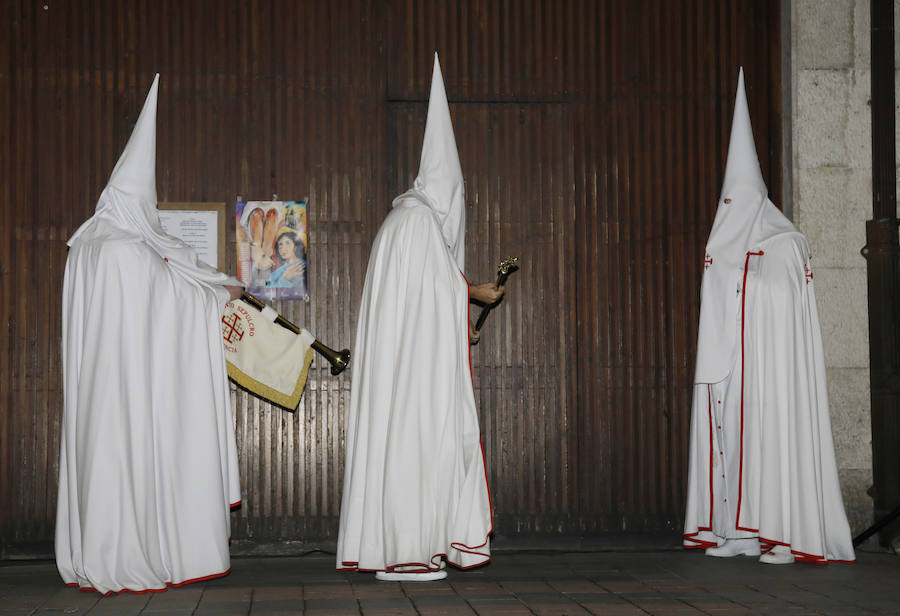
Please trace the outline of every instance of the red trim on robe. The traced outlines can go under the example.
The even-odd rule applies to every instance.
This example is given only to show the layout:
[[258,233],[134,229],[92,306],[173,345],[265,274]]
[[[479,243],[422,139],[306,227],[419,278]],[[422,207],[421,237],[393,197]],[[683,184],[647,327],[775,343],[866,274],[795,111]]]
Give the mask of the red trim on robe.
[[710,532],[713,526],[714,489],[713,469],[714,467],[714,444],[713,433],[714,425],[711,408],[712,407],[711,400],[711,385],[708,383],[708,406],[709,428],[709,446],[710,450],[709,469],[710,511],[709,524],[708,524]]
[[226,576],[231,572],[231,567],[224,572],[191,579],[175,583],[171,583],[167,582],[165,588],[137,590],[125,589],[103,593],[91,587],[86,586],[82,587],[75,583],[69,583],[65,585],[68,587],[77,587],[80,592],[92,592],[100,594],[104,597],[126,593],[135,594],[143,594],[164,592],[171,588],[178,588],[190,584],[220,578]]
[[717,547],[718,543],[695,538],[702,531],[707,531],[712,532],[711,528],[699,527],[697,532],[686,534],[683,535],[683,542],[690,542],[695,545],[683,545],[683,549],[705,549],[713,547]]
[[[824,565],[830,563],[855,564],[857,560],[840,560],[836,559],[830,560],[821,555],[815,555],[791,549],[791,553],[797,562],[803,562]],[[790,548],[792,544],[759,537],[759,541],[764,547],[763,551],[768,552],[776,545]]]
[[739,487],[739,492],[735,525],[735,529],[745,531],[758,533],[758,529],[752,529],[741,526],[740,521],[743,491],[743,468],[744,446],[744,399],[745,365],[745,308],[747,292],[747,280],[750,256],[760,256],[764,255],[764,251],[752,252],[748,251],[746,256],[741,291],[742,295],[741,300],[741,392],[740,415],[740,444],[739,475],[738,479]]
[[[398,563],[387,566],[383,569],[359,568],[357,562],[343,561],[337,571],[364,572],[397,572],[396,569],[402,567],[421,567],[417,570],[402,571],[402,573],[424,573],[440,571],[440,559],[443,558],[450,564],[459,569],[464,570],[487,564],[486,562],[481,562],[468,566],[464,566],[449,560],[446,553],[436,553],[430,559],[430,564],[416,562],[404,563]],[[485,557],[490,559],[490,555],[480,552],[474,551],[488,544],[487,536],[485,542],[481,545],[472,547],[458,542],[451,542],[451,547],[459,551]]]
[[706,531],[712,532],[713,523],[714,489],[713,467],[714,461],[713,430],[714,425],[711,408],[712,404],[711,385],[708,384],[708,408],[709,430],[709,505],[710,513],[708,526],[699,526],[696,532],[683,534],[683,543],[690,542],[694,545],[683,545],[683,549],[707,549],[713,547],[717,547],[718,543],[696,538],[700,532]]

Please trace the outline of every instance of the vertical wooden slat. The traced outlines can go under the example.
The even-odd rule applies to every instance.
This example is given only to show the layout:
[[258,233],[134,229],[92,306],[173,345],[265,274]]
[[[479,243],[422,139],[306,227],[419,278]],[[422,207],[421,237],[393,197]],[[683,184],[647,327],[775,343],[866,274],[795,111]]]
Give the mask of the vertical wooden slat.
[[[5,170],[0,175],[0,202],[7,204],[12,202],[14,191],[14,174],[6,172],[15,170],[13,159],[16,129],[16,122],[12,111],[16,104],[16,88],[18,81],[18,70],[12,60],[15,56],[18,39],[16,35],[17,13],[14,2],[3,2],[0,6],[3,18],[0,27],[0,61],[5,69],[0,77],[0,122],[4,128],[0,132],[0,169]],[[4,327],[0,331],[0,403],[7,409],[14,408],[13,345],[12,329],[14,322],[8,309],[13,305],[14,289],[11,267],[14,242],[13,226],[8,216],[4,215],[0,221],[0,303],[7,311],[3,316]],[[4,469],[12,469],[15,432],[14,413],[0,413],[0,458]],[[12,503],[12,473],[7,471],[6,476],[0,477],[0,497],[4,502]],[[12,508],[8,507],[0,513],[0,528],[7,536],[13,516]]]

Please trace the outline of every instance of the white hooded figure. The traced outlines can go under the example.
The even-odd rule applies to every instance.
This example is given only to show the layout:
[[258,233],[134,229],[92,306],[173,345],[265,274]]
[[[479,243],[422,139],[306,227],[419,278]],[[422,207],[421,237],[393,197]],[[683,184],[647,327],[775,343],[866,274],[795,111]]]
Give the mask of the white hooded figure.
[[705,549],[709,556],[761,555],[760,561],[778,565],[796,560],[820,563],[855,560],[837,474],[830,423],[823,351],[807,240],[768,198],[757,159],[741,70],[739,78],[723,189],[705,255],[692,416],[684,547]]
[[241,285],[200,261],[192,248],[161,231],[156,205],[155,166],[155,132],[158,80],[157,74],[128,143],[98,201],[94,215],[72,235],[64,277],[62,341],[64,392],[55,552],[59,571],[65,583],[102,593],[155,591],[229,573],[230,506],[240,501],[235,442],[223,346],[221,316],[230,293],[223,285]]
[[350,404],[346,420],[346,460],[336,564],[339,570],[378,571],[378,579],[399,580],[438,579],[445,576],[443,560],[464,569],[488,562],[492,516],[469,358],[469,290],[463,269],[465,217],[463,180],[438,59],[436,54],[420,168],[414,187],[396,198],[373,243],[362,297],[357,330]]

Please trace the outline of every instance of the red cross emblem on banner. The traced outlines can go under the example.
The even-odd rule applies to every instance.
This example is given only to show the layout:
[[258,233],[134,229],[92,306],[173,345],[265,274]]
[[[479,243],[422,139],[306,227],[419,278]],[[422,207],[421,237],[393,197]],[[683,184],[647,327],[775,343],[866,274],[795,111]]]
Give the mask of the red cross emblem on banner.
[[808,265],[809,264],[804,264],[804,269],[806,281],[807,285],[808,284],[813,280],[813,273]]
[[707,270],[712,266],[713,260],[711,256],[708,252],[706,252],[704,262],[704,269]]
[[244,334],[244,330],[239,316],[233,313],[229,315],[223,315],[222,319],[223,325],[223,338],[229,343],[234,344],[236,338],[237,341],[241,340]]

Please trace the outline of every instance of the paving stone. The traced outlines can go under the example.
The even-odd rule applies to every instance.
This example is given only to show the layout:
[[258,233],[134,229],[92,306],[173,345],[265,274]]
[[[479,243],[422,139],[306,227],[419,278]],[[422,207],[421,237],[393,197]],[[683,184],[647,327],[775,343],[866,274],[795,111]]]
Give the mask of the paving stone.
[[470,605],[475,613],[481,615],[505,614],[510,615],[531,615],[534,613],[521,603],[498,603],[483,602]]
[[37,609],[48,600],[46,595],[17,595],[11,594],[6,596],[2,599],[3,609],[10,610],[18,610],[16,611],[26,610],[26,613]]
[[124,594],[111,596],[100,599],[88,613],[94,616],[127,616],[138,615],[142,613],[149,602],[151,598],[149,594],[141,594],[124,593]]
[[524,581],[519,580],[515,581],[504,581],[499,584],[506,591],[514,593],[524,592],[528,593],[543,592],[550,592],[554,590],[548,583],[537,581]]
[[320,609],[358,609],[359,603],[356,599],[344,597],[334,597],[330,598],[317,598],[305,600],[305,607],[307,610]]
[[148,606],[141,612],[141,616],[189,616],[194,615],[197,609],[196,607],[188,608],[166,608],[164,609],[152,608]]
[[456,591],[450,584],[445,582],[441,583],[430,583],[426,584],[410,582],[401,584],[402,592],[408,597],[431,596],[456,595]]
[[619,581],[605,580],[596,580],[597,584],[609,592],[619,594],[644,592],[652,589],[641,582],[634,580],[623,580]]
[[249,613],[251,606],[249,602],[218,602],[206,604],[202,603],[197,607],[193,613],[198,616],[244,616]]
[[376,597],[360,599],[359,602],[360,606],[364,609],[381,609],[385,608],[400,609],[412,607],[411,601],[405,597]]
[[645,614],[645,612],[621,596],[613,594],[602,594],[592,593],[588,594],[578,593],[567,595],[580,606],[592,614]]
[[403,588],[400,583],[381,583],[375,584],[353,585],[351,589],[352,595],[358,599],[365,598],[401,598],[405,596]]
[[599,608],[591,606],[587,606],[589,613],[601,616],[646,616],[647,612],[631,604],[625,603],[616,605],[606,606]]
[[258,587],[254,589],[253,596],[253,604],[261,601],[282,600],[302,600],[304,596],[304,590],[302,586],[298,585],[296,586],[284,586]]
[[304,601],[301,599],[261,599],[254,598],[251,607],[251,613],[282,612],[292,611],[295,613],[301,613],[304,607]]
[[550,581],[549,585],[556,590],[563,593],[605,593],[609,591],[588,580],[584,579],[560,579]]
[[540,616],[571,615],[590,614],[587,610],[574,601],[562,594],[536,593],[518,594],[517,597],[531,610]]
[[202,600],[204,603],[215,602],[237,602],[244,601],[249,602],[253,594],[253,587],[223,587],[210,585],[206,587],[202,594]]
[[536,614],[544,616],[548,616],[560,614],[588,614],[589,612],[575,601],[568,596],[558,593],[518,593],[517,598]]
[[501,586],[496,583],[492,582],[462,581],[460,582],[454,581],[450,584],[456,592],[463,596],[474,596],[490,594],[506,594]]
[[477,613],[466,604],[462,606],[435,607],[417,608],[418,614],[421,616],[469,616]]
[[424,609],[451,608],[456,608],[468,606],[468,602],[463,598],[455,594],[445,594],[447,595],[416,596],[412,598],[413,603],[416,609],[420,611]]
[[307,585],[303,585],[303,597],[306,599],[312,599],[336,597],[342,597],[353,598],[353,586],[348,583],[340,582],[336,581],[335,583],[321,584],[322,583]]
[[50,610],[62,608],[67,609],[77,609],[79,613],[84,613],[90,608],[100,602],[103,597],[99,593],[80,591],[74,588],[62,588],[46,594],[40,606],[41,609]]

